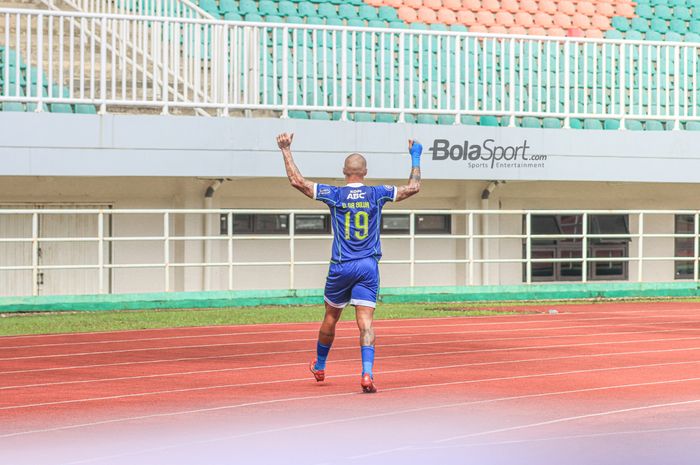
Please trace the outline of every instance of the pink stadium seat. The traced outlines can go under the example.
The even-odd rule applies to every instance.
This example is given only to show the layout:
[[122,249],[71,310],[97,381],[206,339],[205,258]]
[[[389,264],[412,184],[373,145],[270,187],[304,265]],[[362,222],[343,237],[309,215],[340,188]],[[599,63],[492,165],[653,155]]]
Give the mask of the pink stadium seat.
[[572,22],[574,26],[583,30],[591,29],[591,22],[588,16],[584,15],[580,13],[576,13],[573,17],[573,21]]
[[549,36],[560,37],[565,37],[567,32],[563,29],[558,27],[553,27],[548,30],[548,34]]
[[570,16],[574,14],[576,10],[576,6],[570,1],[566,0],[561,0],[563,1],[559,1],[557,7],[558,7],[558,11],[569,16]]
[[482,11],[478,12],[476,16],[477,18],[477,24],[480,24],[486,26],[491,26],[495,24],[495,19],[494,14],[488,11],[482,10]]
[[471,11],[466,10],[462,11],[457,11],[457,22],[458,22],[467,26],[473,26],[476,22],[476,15]]
[[423,4],[422,0],[403,0],[403,4],[406,6],[417,10],[419,8],[424,5]]
[[578,28],[571,28],[566,31],[567,38],[568,37],[584,37],[584,31]]
[[591,24],[594,29],[597,29],[602,31],[610,29],[611,25],[610,24],[610,18],[606,16],[597,14],[591,18]]
[[475,13],[481,10],[481,1],[479,0],[463,0],[462,3],[462,9],[468,10],[473,12]]
[[407,6],[401,6],[398,10],[398,17],[402,20],[409,23],[417,21],[417,14],[416,10]]
[[512,14],[506,11],[499,11],[496,15],[496,23],[503,26],[508,27],[506,28],[513,26],[515,23],[514,18]]
[[437,22],[437,15],[435,11],[427,7],[420,7],[417,12],[418,21],[422,22],[426,24],[432,24]]
[[546,13],[542,12],[537,12],[534,16],[534,21],[536,25],[544,28],[548,28],[552,27],[553,23],[552,16]]
[[520,10],[528,13],[533,14],[537,12],[538,10],[538,3],[533,0],[522,0],[520,3]]
[[438,11],[437,16],[437,21],[444,24],[451,25],[457,22],[457,18],[456,13],[452,10],[447,8],[443,8]]
[[460,0],[443,0],[443,7],[452,10],[456,12],[462,9],[462,1]]
[[501,3],[502,10],[504,10],[510,13],[516,13],[520,8],[519,1],[517,0],[502,0]]
[[586,31],[585,32],[585,36],[588,38],[603,38],[604,34],[602,30],[598,29],[590,29]]
[[608,17],[611,17],[615,15],[615,9],[613,5],[609,3],[602,2],[598,2],[596,5],[596,10],[598,14]]
[[585,1],[580,1],[576,6],[577,11],[580,13],[590,17],[594,14],[596,9],[593,3],[583,0]]
[[472,32],[479,33],[488,32],[488,28],[482,24],[475,24],[469,28],[469,31]]
[[398,9],[399,8],[404,5],[404,4],[403,0],[383,0],[383,5],[393,7]]
[[537,26],[535,26],[528,29],[528,33],[529,35],[540,36],[544,36],[546,35],[546,31],[543,27]]
[[572,25],[572,17],[560,12],[553,15],[553,21],[554,25],[558,27],[564,29],[569,29]]
[[615,12],[617,16],[622,16],[628,18],[632,18],[635,16],[634,7],[632,4],[626,3],[620,3],[622,4],[617,4],[615,8]]
[[437,11],[438,10],[443,6],[441,0],[423,0],[423,6]]
[[489,28],[489,32],[495,34],[507,34],[509,30],[505,27],[501,25],[494,25],[490,27]]
[[528,28],[533,26],[534,22],[532,15],[522,11],[520,11],[515,14],[515,20],[516,24],[524,27]]
[[539,5],[539,11],[546,13],[550,15],[551,15],[557,12],[557,7],[555,2],[550,0],[542,0]]
[[524,27],[519,25],[516,25],[509,28],[509,32],[510,34],[521,35],[526,35],[528,30]]
[[491,12],[494,13],[501,10],[501,6],[499,0],[482,0],[482,8]]

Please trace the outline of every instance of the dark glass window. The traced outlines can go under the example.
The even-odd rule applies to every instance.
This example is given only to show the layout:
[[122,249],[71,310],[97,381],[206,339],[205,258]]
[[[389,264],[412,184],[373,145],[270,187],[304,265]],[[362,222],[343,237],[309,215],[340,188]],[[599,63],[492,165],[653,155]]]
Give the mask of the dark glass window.
[[[582,240],[578,238],[554,238],[534,238],[531,243],[532,258],[547,258],[568,259],[572,261],[532,263],[532,280],[537,281],[561,281],[582,279]],[[536,235],[580,235],[583,230],[583,215],[531,215],[531,234]],[[587,256],[599,258],[627,258],[630,238],[626,237],[592,238],[588,240]],[[588,215],[588,233],[595,234],[630,235],[628,215]],[[594,280],[627,279],[628,261],[612,260],[603,262],[590,262],[587,271],[588,279]],[[523,244],[523,257],[526,257],[526,243],[524,239]],[[523,266],[523,279],[526,279],[526,267]],[[525,232],[526,217],[523,217],[523,231]]]
[[301,214],[295,216],[295,234],[325,234],[330,233],[331,229],[330,224],[330,216],[326,214]]
[[415,228],[416,234],[451,234],[451,215],[431,214],[426,215],[416,215],[415,219],[416,223]]
[[[233,214],[233,234],[239,235],[246,234],[288,234],[288,215],[282,214]],[[227,234],[227,214],[222,214],[220,218],[220,230],[221,234]]]
[[395,215],[387,214],[382,216],[381,227],[381,232],[385,234],[410,234],[410,215]]
[[[694,257],[694,238],[677,237],[674,241],[675,257],[686,257],[690,258]],[[694,234],[694,215],[675,215],[675,234]],[[677,260],[675,263],[675,279],[692,279],[694,276],[694,265],[693,261],[687,260]]]

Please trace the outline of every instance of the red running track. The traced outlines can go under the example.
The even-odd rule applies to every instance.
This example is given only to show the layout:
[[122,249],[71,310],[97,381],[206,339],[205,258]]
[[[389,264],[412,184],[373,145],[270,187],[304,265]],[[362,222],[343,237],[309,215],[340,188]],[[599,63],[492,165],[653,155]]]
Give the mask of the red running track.
[[330,355],[327,382],[315,384],[308,371],[318,324],[227,326],[0,338],[0,448],[6,464],[28,464],[279,463],[422,463],[438,460],[444,463],[512,464],[517,463],[570,463],[697,464],[700,459],[700,304],[670,302],[557,306],[559,314],[549,315],[543,306],[534,313],[501,316],[377,321],[376,378],[380,391],[377,395],[360,395],[358,334],[353,322],[341,323]]

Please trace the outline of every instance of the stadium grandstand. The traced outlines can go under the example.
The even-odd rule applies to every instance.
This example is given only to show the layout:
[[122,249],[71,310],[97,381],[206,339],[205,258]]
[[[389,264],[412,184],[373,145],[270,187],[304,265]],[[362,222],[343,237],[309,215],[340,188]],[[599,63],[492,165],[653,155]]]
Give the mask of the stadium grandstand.
[[375,182],[393,185],[406,176],[402,163],[406,138],[417,137],[426,145],[425,192],[401,210],[392,205],[383,219],[388,287],[511,285],[564,281],[686,284],[698,281],[698,247],[696,130],[700,129],[699,75],[700,3],[696,0],[520,0],[353,0],[347,1],[189,0],[5,0],[0,13],[0,118],[3,130],[0,199],[2,205],[1,292],[5,295],[108,294],[177,291],[316,288],[325,271],[331,226],[328,215],[313,202],[291,196],[273,137],[284,130],[296,132],[295,151],[304,175],[331,183],[339,178],[342,155],[356,150],[367,155]]

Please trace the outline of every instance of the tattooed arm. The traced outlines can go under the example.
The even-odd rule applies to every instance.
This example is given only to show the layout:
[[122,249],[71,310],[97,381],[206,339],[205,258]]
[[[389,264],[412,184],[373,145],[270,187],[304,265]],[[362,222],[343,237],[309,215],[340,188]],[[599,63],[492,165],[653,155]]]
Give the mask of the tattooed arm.
[[412,167],[409,179],[408,184],[398,187],[397,195],[395,201],[401,201],[414,195],[420,192],[421,182],[420,158],[422,151],[422,145],[417,141],[409,140],[409,149],[412,159]]
[[302,175],[294,162],[291,151],[291,144],[293,140],[294,134],[283,133],[277,136],[277,143],[283,155],[287,175],[292,186],[310,198],[314,198],[314,183],[305,179]]

